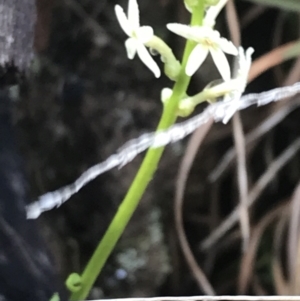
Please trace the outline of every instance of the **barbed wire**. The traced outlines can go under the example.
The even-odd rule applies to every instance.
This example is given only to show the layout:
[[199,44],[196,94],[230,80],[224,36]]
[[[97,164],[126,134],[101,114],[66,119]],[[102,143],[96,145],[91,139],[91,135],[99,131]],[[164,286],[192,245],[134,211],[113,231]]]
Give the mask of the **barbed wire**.
[[192,133],[199,127],[213,118],[216,123],[221,121],[225,123],[229,120],[236,111],[245,109],[253,105],[262,106],[285,98],[294,96],[300,92],[300,81],[293,85],[285,87],[276,88],[272,90],[260,93],[254,93],[246,95],[242,97],[239,93],[232,94],[228,101],[222,101],[211,104],[201,113],[183,122],[174,125],[164,131],[148,133],[144,134],[137,138],[130,140],[125,144],[114,154],[110,156],[103,162],[97,164],[88,169],[73,183],[63,187],[55,191],[49,192],[39,197],[38,200],[30,204],[26,207],[28,219],[34,219],[38,217],[44,212],[60,206],[72,196],[77,193],[80,189],[100,175],[116,167],[121,168],[133,160],[136,156],[149,148],[158,148],[180,140]]

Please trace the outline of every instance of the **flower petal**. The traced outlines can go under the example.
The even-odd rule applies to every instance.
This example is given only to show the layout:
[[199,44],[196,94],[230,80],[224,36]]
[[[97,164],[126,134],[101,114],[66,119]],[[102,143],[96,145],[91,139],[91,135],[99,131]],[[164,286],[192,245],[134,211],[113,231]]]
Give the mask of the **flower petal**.
[[197,70],[201,65],[207,56],[208,54],[208,49],[200,44],[199,44],[195,46],[195,47],[192,51],[188,59],[188,61],[186,67],[186,73],[188,76],[192,76]]
[[138,42],[136,45],[137,47],[137,51],[138,55],[141,60],[154,74],[156,78],[160,77],[161,72],[158,66],[149,53],[146,48],[143,44]]
[[[240,69],[242,69],[244,73],[247,73],[247,77],[251,66],[252,60],[252,54],[254,53],[254,49],[251,47],[246,50],[246,51],[241,47],[239,47],[239,55],[241,59],[240,60],[239,65],[240,63]],[[241,58],[242,56],[244,58]]]
[[223,52],[233,55],[237,55],[238,54],[238,50],[237,49],[232,42],[227,40],[228,39],[222,38],[219,41],[219,46]]
[[128,20],[131,25],[134,29],[136,29],[140,27],[139,12],[138,3],[137,5],[137,0],[129,0],[128,7]]
[[132,34],[133,29],[124,12],[124,11],[121,6],[117,5],[115,7],[115,12],[119,23],[124,32],[129,36],[133,35]]
[[230,71],[230,67],[227,59],[225,55],[221,49],[217,48],[218,49],[212,48],[209,49],[209,50],[212,56],[214,62],[222,77],[224,81],[226,81],[230,80],[231,73]]
[[153,28],[150,26],[142,26],[136,30],[136,36],[138,40],[144,44],[150,41],[152,38],[154,34]]
[[136,53],[137,49],[137,45],[138,41],[137,40],[133,38],[130,38],[125,41],[125,46],[127,53],[127,55],[129,59],[133,59]]
[[220,34],[217,30],[213,30],[211,27],[207,26],[202,26],[201,29],[201,34],[206,38],[210,40],[214,43],[219,43],[220,41]]
[[169,23],[168,25],[167,23],[167,28],[174,33],[187,39],[192,40],[196,40],[197,38],[195,35],[195,31],[193,28],[193,27],[187,25],[176,23]]

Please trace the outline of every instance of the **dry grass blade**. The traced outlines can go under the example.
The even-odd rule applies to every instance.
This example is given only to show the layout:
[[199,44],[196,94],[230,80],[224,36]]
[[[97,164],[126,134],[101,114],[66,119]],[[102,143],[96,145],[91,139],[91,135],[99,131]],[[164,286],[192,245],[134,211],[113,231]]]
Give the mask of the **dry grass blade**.
[[[279,12],[279,15],[277,16],[274,28],[274,31],[272,39],[272,43],[271,47],[272,49],[276,49],[282,42],[283,31],[284,27],[285,17],[286,14],[283,12]],[[285,74],[284,70],[282,65],[278,65],[274,67],[273,71],[274,77],[276,84],[280,86],[284,82]]]
[[[245,251],[248,245],[250,234],[250,226],[248,209],[247,205],[248,189],[248,183],[246,163],[246,157],[245,140],[241,118],[239,112],[235,112],[237,113],[233,117],[233,132],[234,140],[237,156],[237,178],[239,194],[240,210],[240,219],[241,231],[243,240],[242,249]],[[240,46],[240,28],[237,14],[233,0],[229,0],[226,6],[226,11],[227,21],[230,33],[231,39],[236,46]]]
[[263,218],[253,229],[247,252],[243,256],[241,262],[240,271],[238,279],[239,279],[238,288],[238,294],[245,294],[248,288],[254,271],[255,261],[255,257],[257,253],[257,250],[263,234],[268,226],[287,208],[287,203],[279,206],[268,213]]
[[273,275],[275,286],[276,293],[279,295],[283,295],[290,294],[289,286],[287,282],[285,280],[284,273],[283,271],[280,263],[281,253],[283,243],[284,231],[286,226],[288,215],[286,209],[281,216],[280,220],[279,220],[275,230],[274,237],[273,255],[272,262]]
[[[281,266],[280,265],[280,261],[279,263],[278,258],[273,258],[272,261],[272,271],[274,280],[274,284],[276,289],[276,291],[280,296],[279,292],[282,292],[287,291],[287,284],[284,279]],[[280,294],[283,295],[285,294]]]
[[197,129],[190,139],[184,156],[181,162],[178,174],[176,186],[175,197],[174,211],[175,217],[175,223],[178,236],[181,248],[183,252],[185,258],[199,286],[206,294],[211,295],[215,294],[213,289],[202,270],[199,266],[190,248],[184,231],[182,211],[184,194],[187,178],[197,152],[200,146],[211,127],[214,122],[212,118],[208,123]]
[[248,246],[250,234],[250,222],[247,203],[248,203],[248,182],[246,162],[246,158],[245,139],[241,121],[240,114],[236,113],[233,119],[233,127],[234,139],[237,155],[237,177],[239,194],[240,210],[240,218],[241,230],[243,241],[242,247],[243,251],[246,251]]
[[[256,201],[258,197],[261,193],[267,186],[278,172],[287,162],[293,158],[295,154],[299,151],[300,147],[300,138],[298,138],[282,152],[280,156],[276,158],[266,171],[258,180],[254,186],[251,190],[248,197],[248,206],[251,206]],[[202,242],[200,246],[202,250],[207,250],[213,245],[229,230],[233,227],[238,220],[239,215],[239,206],[237,206],[221,225],[206,238]]]
[[296,277],[297,267],[295,263],[297,263],[299,240],[300,218],[300,184],[299,182],[293,194],[290,207],[290,216],[288,236],[287,250],[288,258],[288,266],[290,282],[291,282],[292,291],[295,291],[296,287]]
[[298,240],[297,251],[297,255],[295,263],[296,270],[295,273],[295,278],[294,283],[291,283],[291,291],[293,295],[299,295],[299,291],[300,275],[300,240]]
[[236,9],[233,0],[229,0],[227,3],[226,8],[226,18],[230,34],[231,40],[233,41],[234,45],[238,47],[241,43],[241,39],[240,37],[241,35],[240,30],[240,26]]

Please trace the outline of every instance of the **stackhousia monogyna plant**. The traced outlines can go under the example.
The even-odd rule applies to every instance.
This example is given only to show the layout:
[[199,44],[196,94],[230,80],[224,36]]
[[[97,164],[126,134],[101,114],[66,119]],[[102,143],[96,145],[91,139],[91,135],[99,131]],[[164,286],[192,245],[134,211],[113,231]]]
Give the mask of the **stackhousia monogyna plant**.
[[[152,53],[158,53],[161,57],[164,74],[174,83],[172,87],[167,87],[162,90],[161,97],[163,108],[162,115],[154,135],[145,136],[134,144],[131,153],[127,152],[130,145],[106,161],[105,171],[115,166],[122,166],[131,160],[137,153],[149,148],[138,172],[134,180],[106,232],[81,275],[75,273],[70,275],[66,282],[71,293],[71,300],[85,300],[93,284],[115,246],[137,206],[156,170],[166,144],[179,139],[193,131],[196,127],[200,125],[199,120],[203,123],[207,117],[214,117],[216,121],[227,122],[237,110],[242,108],[240,99],[246,85],[251,62],[252,48],[245,50],[241,47],[237,48],[232,42],[222,37],[214,27],[216,18],[228,0],[184,0],[184,4],[191,15],[191,20],[189,25],[174,23],[167,24],[167,28],[172,32],[186,39],[186,43],[181,61],[175,57],[172,50],[162,39],[155,35],[152,27],[140,25],[139,10],[137,0],[129,0],[127,14],[120,5],[115,6],[116,17],[124,33],[128,36],[125,43],[128,58],[132,59],[137,55],[157,79],[161,76],[161,69],[151,56]],[[41,212],[60,204],[99,174],[99,165],[89,170],[73,184],[56,192],[47,194],[37,202],[27,207],[28,218],[36,218]],[[209,54],[212,58],[223,80],[217,85],[212,84],[192,97],[186,94],[191,78],[200,67]],[[185,128],[184,133],[173,127],[178,116],[185,117],[189,116],[198,104],[207,101],[211,103],[221,98],[221,102],[209,106],[204,116],[193,123],[187,121],[181,129]],[[238,68],[232,76],[230,66],[225,53],[237,57]]]

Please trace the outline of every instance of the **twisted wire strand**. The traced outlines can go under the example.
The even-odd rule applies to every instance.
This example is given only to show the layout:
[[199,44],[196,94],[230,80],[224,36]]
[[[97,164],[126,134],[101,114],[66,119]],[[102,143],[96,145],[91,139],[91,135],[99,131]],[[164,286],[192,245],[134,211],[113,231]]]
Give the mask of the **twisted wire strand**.
[[37,200],[26,207],[28,220],[38,218],[44,212],[60,206],[87,184],[100,175],[116,167],[121,168],[133,160],[136,156],[149,148],[158,148],[180,140],[192,133],[199,127],[207,122],[210,118],[214,118],[215,122],[221,122],[226,123],[236,111],[242,110],[254,105],[261,106],[284,99],[285,98],[294,96],[300,92],[300,81],[293,85],[285,87],[276,88],[272,90],[260,93],[253,93],[241,97],[240,93],[234,93],[228,101],[221,101],[210,105],[201,113],[183,122],[174,125],[164,131],[148,133],[144,134],[137,138],[131,140],[124,144],[116,153],[109,156],[106,160],[91,167],[81,174],[77,180],[71,184],[65,186],[57,190],[41,195]]

